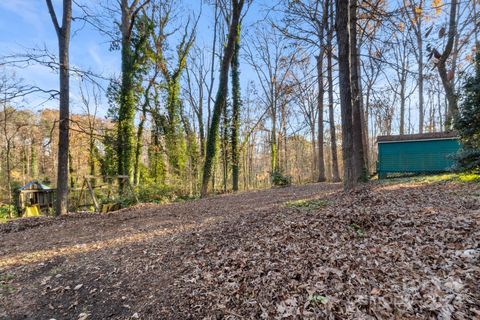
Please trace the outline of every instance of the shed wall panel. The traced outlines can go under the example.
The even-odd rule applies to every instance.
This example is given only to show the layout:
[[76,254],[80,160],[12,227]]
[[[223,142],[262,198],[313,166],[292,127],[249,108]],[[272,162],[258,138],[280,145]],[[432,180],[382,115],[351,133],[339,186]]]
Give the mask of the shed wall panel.
[[458,139],[443,139],[439,140],[404,141],[383,143],[378,143],[378,170],[379,174],[392,173],[417,173],[440,172],[448,171],[454,163],[452,156],[459,150],[460,146]]

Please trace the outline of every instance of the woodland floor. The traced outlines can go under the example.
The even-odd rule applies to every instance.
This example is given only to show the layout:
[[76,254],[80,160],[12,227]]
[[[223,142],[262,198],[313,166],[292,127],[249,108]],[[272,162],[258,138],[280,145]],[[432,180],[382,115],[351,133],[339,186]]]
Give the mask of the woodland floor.
[[315,184],[222,196],[202,200],[160,206],[143,205],[105,215],[72,215],[56,219],[46,218],[23,219],[0,225],[0,319],[324,319],[480,319],[480,184],[447,182],[390,182],[386,183],[368,183],[346,194],[338,184]]

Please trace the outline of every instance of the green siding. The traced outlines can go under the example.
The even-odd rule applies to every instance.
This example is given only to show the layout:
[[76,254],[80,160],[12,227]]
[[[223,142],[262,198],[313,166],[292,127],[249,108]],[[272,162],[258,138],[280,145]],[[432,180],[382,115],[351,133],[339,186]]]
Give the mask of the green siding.
[[460,145],[458,139],[441,139],[437,140],[400,141],[396,142],[378,142],[378,170],[379,176],[383,177],[389,173],[419,173],[440,172],[447,171],[452,166],[454,161],[451,156],[459,150]]

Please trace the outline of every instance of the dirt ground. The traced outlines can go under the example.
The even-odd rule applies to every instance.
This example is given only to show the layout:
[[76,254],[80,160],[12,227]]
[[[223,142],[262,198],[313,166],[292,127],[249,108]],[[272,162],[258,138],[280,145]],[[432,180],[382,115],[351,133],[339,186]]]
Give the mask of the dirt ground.
[[315,184],[229,195],[170,205],[143,205],[104,215],[77,214],[59,218],[38,218],[17,220],[0,226],[0,319],[347,319],[480,319],[480,185],[449,182],[431,183],[370,183],[345,194],[339,184]]

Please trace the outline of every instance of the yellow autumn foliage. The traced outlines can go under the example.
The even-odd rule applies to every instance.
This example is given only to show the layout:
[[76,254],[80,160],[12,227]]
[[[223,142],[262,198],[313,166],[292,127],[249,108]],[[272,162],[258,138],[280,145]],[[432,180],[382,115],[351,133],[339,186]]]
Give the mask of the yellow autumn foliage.
[[432,0],[432,7],[435,11],[435,15],[439,15],[441,12],[442,7],[443,5],[443,1],[441,0]]

